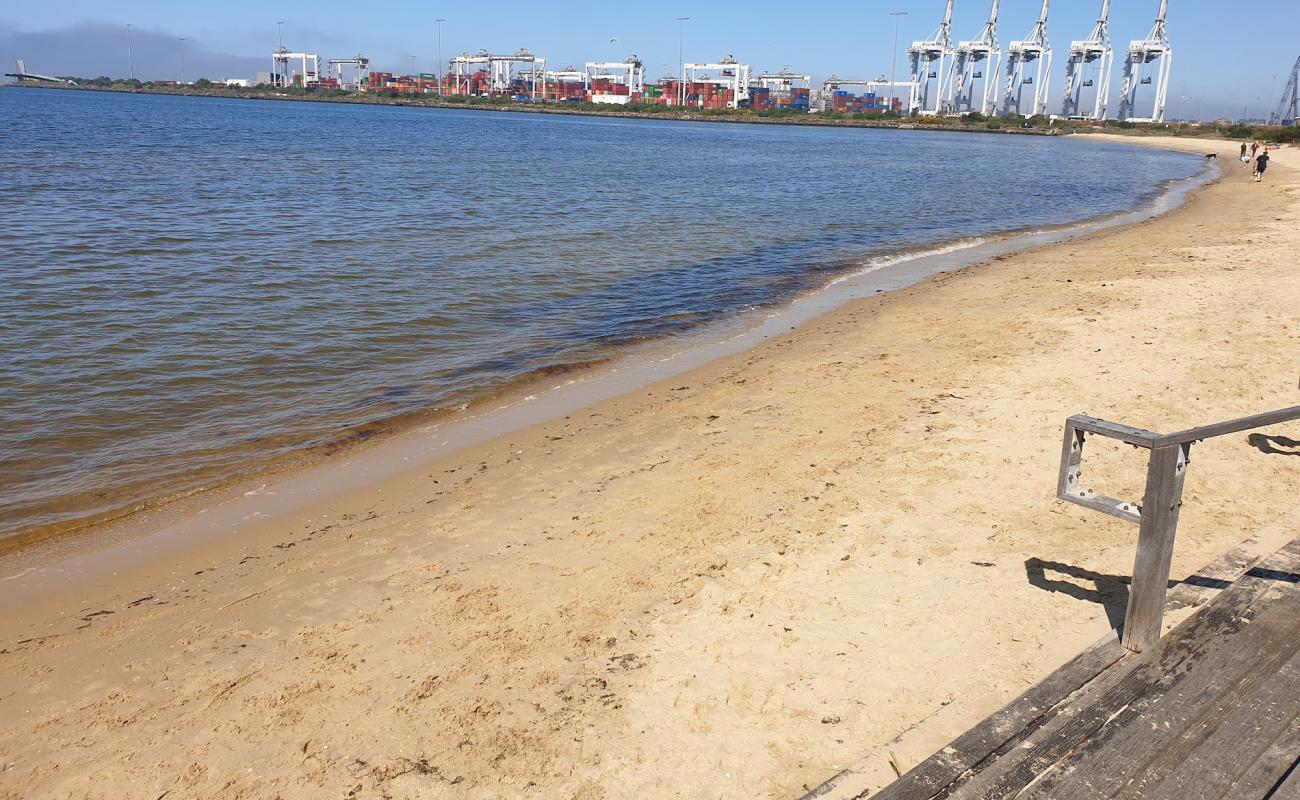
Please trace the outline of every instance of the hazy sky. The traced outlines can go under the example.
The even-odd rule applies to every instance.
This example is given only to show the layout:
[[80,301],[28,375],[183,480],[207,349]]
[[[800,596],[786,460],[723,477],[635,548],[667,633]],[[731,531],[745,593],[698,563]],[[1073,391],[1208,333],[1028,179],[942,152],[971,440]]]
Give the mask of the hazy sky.
[[[942,15],[944,0],[870,0],[793,3],[786,2],[629,4],[607,3],[538,4],[502,0],[492,3],[439,3],[393,0],[372,4],[326,0],[269,10],[265,2],[249,0],[197,3],[150,0],[48,0],[38,3],[13,3],[0,10],[0,57],[6,70],[15,58],[24,58],[32,71],[54,74],[125,76],[128,71],[125,23],[132,23],[135,73],[140,78],[177,78],[183,37],[187,77],[246,77],[269,68],[269,54],[276,45],[276,20],[284,20],[284,45],[334,58],[366,53],[379,69],[432,71],[437,60],[436,17],[443,16],[443,60],[460,51],[512,52],[523,46],[547,58],[549,68],[639,54],[654,79],[677,69],[678,16],[687,16],[685,43],[686,60],[714,60],[730,54],[760,70],[787,66],[821,79],[833,73],[848,77],[873,77],[890,72],[895,28],[889,11],[907,11],[901,22],[899,76],[904,77],[906,42],[930,35]],[[1170,116],[1241,116],[1244,106],[1252,116],[1266,116],[1276,104],[1300,48],[1300,4],[1293,0],[1271,3],[1228,2],[1224,0],[1170,0],[1168,31],[1176,52],[1168,106]],[[1056,52],[1051,103],[1058,104],[1068,40],[1085,36],[1099,12],[1100,0],[1055,0],[1048,28]],[[1113,0],[1110,30],[1121,63],[1126,42],[1147,35],[1159,0]],[[1026,35],[1038,13],[1042,0],[1002,0],[1000,36],[1003,43]],[[988,13],[990,0],[956,0],[954,37],[973,37]],[[1111,108],[1117,104],[1120,66],[1117,62]]]

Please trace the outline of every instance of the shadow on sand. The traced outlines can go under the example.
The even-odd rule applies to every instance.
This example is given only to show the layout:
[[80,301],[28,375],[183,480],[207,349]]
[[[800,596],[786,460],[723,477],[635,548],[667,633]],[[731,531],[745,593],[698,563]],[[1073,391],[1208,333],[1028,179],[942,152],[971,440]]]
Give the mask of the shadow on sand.
[[1257,433],[1253,433],[1248,436],[1249,444],[1265,454],[1272,454],[1288,456],[1300,456],[1300,441],[1281,436],[1268,435]]

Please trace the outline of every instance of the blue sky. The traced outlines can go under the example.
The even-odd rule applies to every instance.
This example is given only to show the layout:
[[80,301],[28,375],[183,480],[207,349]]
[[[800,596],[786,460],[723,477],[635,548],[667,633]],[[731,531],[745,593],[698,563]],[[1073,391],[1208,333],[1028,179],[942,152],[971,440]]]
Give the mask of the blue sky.
[[[760,69],[790,68],[822,78],[830,74],[866,78],[889,73],[895,31],[889,11],[905,11],[899,43],[927,36],[939,22],[945,0],[835,0],[798,4],[757,1],[748,3],[542,4],[500,0],[494,3],[439,3],[392,0],[374,4],[321,0],[308,4],[281,4],[277,12],[254,0],[195,3],[148,0],[48,0],[40,3],[9,4],[0,14],[0,59],[26,58],[30,69],[59,74],[127,74],[125,36],[116,32],[129,21],[134,27],[136,72],[139,77],[176,78],[176,37],[186,37],[190,77],[218,70],[208,77],[237,77],[238,71],[265,60],[276,44],[276,19],[283,19],[285,45],[335,57],[365,52],[382,68],[432,70],[436,61],[436,17],[443,16],[443,59],[463,50],[509,51],[526,46],[556,68],[593,59],[619,60],[634,52],[641,56],[654,79],[677,68],[678,16],[689,16],[684,44],[687,60],[713,60],[730,53]],[[1176,51],[1169,103],[1172,115],[1203,116],[1266,116],[1277,101],[1300,47],[1300,3],[1231,3],[1220,0],[1172,0],[1168,28]],[[1069,39],[1085,36],[1099,10],[1101,0],[1055,0],[1048,28],[1057,55],[1052,80],[1056,98]],[[1146,36],[1159,0],[1113,0],[1110,31],[1120,53],[1128,40]],[[1042,0],[1002,0],[1000,35],[1003,43],[1025,35],[1036,17]],[[990,0],[956,0],[953,35],[965,39],[975,34],[988,12]],[[1119,64],[1112,96],[1117,97]],[[907,72],[900,53],[899,74]]]

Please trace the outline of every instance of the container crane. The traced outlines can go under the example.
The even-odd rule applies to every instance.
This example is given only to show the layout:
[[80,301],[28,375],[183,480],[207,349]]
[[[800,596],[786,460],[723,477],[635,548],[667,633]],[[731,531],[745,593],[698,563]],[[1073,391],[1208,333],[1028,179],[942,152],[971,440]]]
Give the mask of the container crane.
[[[960,114],[975,111],[986,115],[992,113],[997,106],[998,86],[997,74],[1000,68],[1001,52],[997,37],[997,24],[999,9],[999,0],[993,0],[990,16],[974,39],[960,42],[954,49],[948,89],[945,93],[945,111]],[[975,104],[975,89],[977,80],[981,82],[979,104]]]
[[[891,82],[888,77],[882,76],[872,79],[841,78],[837,75],[832,75],[822,83],[820,100],[818,102],[818,110],[823,111],[830,110],[827,106],[827,99],[832,97],[834,92],[843,87],[862,87],[867,94],[875,94],[879,97],[881,88],[886,88],[891,90],[901,88],[910,91],[914,86],[909,82]],[[892,111],[892,107],[887,109]]]
[[[1166,34],[1166,20],[1168,0],[1160,0],[1157,16],[1153,28],[1146,39],[1132,41],[1129,46],[1124,68],[1120,107],[1118,115],[1119,119],[1135,122],[1163,122],[1170,73],[1173,55],[1171,45]],[[1152,112],[1149,117],[1138,117],[1135,112],[1138,89],[1142,85],[1154,85],[1154,92]],[[1142,75],[1143,66],[1157,61],[1155,77]]]
[[[359,54],[351,58],[330,59],[326,62],[330,77],[337,77],[342,87],[360,89],[363,77],[368,72],[370,64],[368,57]],[[344,69],[347,65],[354,68],[355,81],[351,83],[344,81]]]
[[[1003,115],[1014,113],[1030,116],[1045,113],[1048,99],[1052,53],[1047,33],[1047,28],[1050,0],[1043,0],[1040,15],[1029,35],[1024,39],[1010,42],[1007,53],[1003,106]],[[1025,114],[1022,94],[1025,86],[1033,86],[1029,114]]]
[[589,91],[593,80],[604,78],[627,86],[630,93],[639,94],[644,91],[645,77],[644,65],[637,55],[633,55],[621,62],[585,62],[584,86]]
[[488,76],[487,90],[489,94],[504,94],[512,88],[514,69],[517,64],[528,65],[527,76],[542,76],[541,85],[533,80],[531,94],[534,100],[544,98],[546,93],[545,60],[522,48],[513,55],[494,55],[483,49],[472,55],[463,53],[454,57],[450,61],[455,82],[455,94],[470,94],[473,74],[481,68]]
[[[272,66],[271,79],[272,85],[278,88],[288,87],[292,82],[289,65],[291,61],[302,60],[302,85],[304,89],[318,82],[320,58],[318,54],[291,52],[283,46],[272,53]],[[309,60],[312,66],[308,68]]]
[[797,83],[802,83],[804,88],[811,88],[812,75],[798,75],[791,72],[788,67],[777,73],[765,72],[754,77],[751,81],[751,85],[778,91],[788,92],[795,88]]
[[515,64],[527,64],[534,73],[540,71],[543,76],[542,86],[540,88],[533,81],[531,95],[534,100],[545,98],[545,59],[531,54],[526,48],[522,48],[512,55],[488,55],[488,64],[490,77],[489,92],[504,94],[511,89]]
[[[681,84],[683,95],[688,84],[698,82],[713,83],[731,88],[734,94],[728,104],[732,109],[739,108],[740,101],[749,99],[750,73],[751,65],[738,63],[734,56],[728,55],[715,64],[689,63],[683,65]],[[709,71],[718,71],[719,77],[713,78],[708,75]],[[698,76],[699,72],[706,72]]]
[[1269,125],[1294,125],[1300,122],[1297,93],[1300,76],[1300,58],[1298,58],[1291,71],[1289,79],[1276,110],[1269,118]]
[[[1099,17],[1087,38],[1071,42],[1067,61],[1062,115],[1068,118],[1085,119],[1104,119],[1106,115],[1114,55],[1108,32],[1108,19],[1110,0],[1103,0]],[[1096,85],[1092,112],[1081,112],[1082,89]],[[1088,78],[1085,73],[1089,64],[1097,64],[1096,78]]]
[[455,81],[455,94],[460,95],[470,95],[473,90],[472,80],[474,74],[480,66],[485,72],[491,61],[491,57],[486,50],[481,50],[474,54],[462,53],[452,58],[450,62]]
[[[948,57],[952,54],[951,39],[951,24],[954,0],[947,0],[945,14],[937,30],[928,40],[914,41],[907,51],[911,64],[912,87],[907,112],[912,115],[922,114],[937,115],[941,112],[943,86],[945,82]],[[931,100],[932,85],[934,94]]]

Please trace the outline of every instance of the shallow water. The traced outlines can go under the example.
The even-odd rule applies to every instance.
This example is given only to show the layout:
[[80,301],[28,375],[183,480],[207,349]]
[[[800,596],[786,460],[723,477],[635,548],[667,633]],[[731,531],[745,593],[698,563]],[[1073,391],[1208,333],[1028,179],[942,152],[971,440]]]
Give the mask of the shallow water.
[[623,345],[681,331],[818,286],[876,256],[951,240],[1051,225],[1130,209],[1201,166],[1195,156],[1054,138],[669,122],[38,90],[6,90],[0,98],[0,413],[0,536],[70,521],[237,476],[259,459],[337,440],[364,425],[435,408],[452,408],[535,373],[606,357]]

